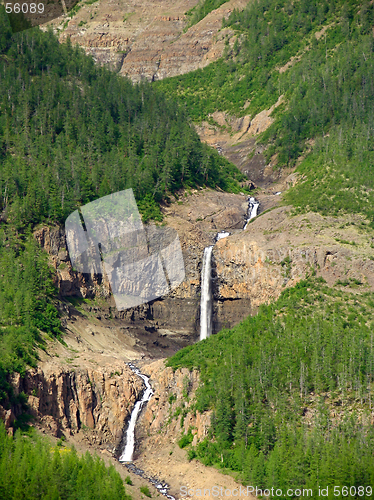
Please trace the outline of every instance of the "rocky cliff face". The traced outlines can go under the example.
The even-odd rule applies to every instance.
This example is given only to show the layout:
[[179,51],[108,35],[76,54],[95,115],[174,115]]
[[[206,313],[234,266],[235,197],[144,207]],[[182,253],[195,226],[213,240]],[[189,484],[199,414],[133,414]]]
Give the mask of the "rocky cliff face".
[[[146,304],[123,311],[117,311],[114,302],[110,297],[110,285],[106,275],[84,274],[74,271],[67,252],[64,229],[57,226],[40,228],[33,234],[41,246],[49,253],[51,263],[56,270],[56,281],[61,297],[76,296],[86,298],[101,297],[107,299],[105,307],[88,311],[95,313],[97,318],[107,319],[111,317],[122,321],[122,326],[145,328],[171,331],[190,338],[190,342],[197,337],[199,329],[199,313],[202,257],[205,246],[213,244],[216,233],[221,230],[236,231],[243,227],[247,207],[246,196],[206,190],[194,190],[191,194],[172,204],[163,208],[166,224],[177,231],[181,243],[186,274],[186,278],[182,284],[166,296]],[[243,309],[242,317],[248,313]],[[236,316],[238,310],[230,314]]]
[[266,145],[256,143],[259,136],[274,122],[273,111],[285,100],[282,94],[275,104],[268,109],[264,109],[255,116],[247,115],[238,118],[226,112],[216,111],[209,115],[210,119],[194,126],[202,141],[215,148],[224,156],[235,165],[252,181],[252,185],[262,188],[263,192],[273,192],[284,191],[289,187],[290,181],[289,177],[293,175],[294,167],[275,168],[277,161],[276,154],[268,163],[264,155]]
[[244,8],[246,2],[242,0],[231,0],[212,12],[197,24],[186,31],[188,19],[185,13],[197,4],[198,0],[177,0],[173,2],[166,0],[153,1],[127,0],[123,1],[113,0],[102,0],[94,3],[83,2],[78,11],[65,27],[65,18],[54,20],[54,26],[58,25],[58,29],[62,29],[60,39],[65,41],[68,36],[72,42],[82,46],[87,53],[92,55],[98,63],[107,65],[136,82],[144,79],[151,81],[188,72],[203,67],[222,56],[226,38],[232,39],[233,33],[228,29],[220,31],[223,17],[227,17],[234,8]]
[[374,290],[374,254],[372,242],[373,234],[367,231],[367,223],[361,216],[333,217],[324,217],[318,214],[312,213],[291,217],[291,207],[281,207],[273,210],[252,221],[244,231],[218,242],[214,249],[214,264],[216,277],[214,295],[217,309],[228,300],[240,302],[247,299],[252,310],[261,305],[277,298],[285,287],[293,286],[301,279],[313,272],[325,279],[330,286],[338,286],[340,282],[367,290]]
[[199,374],[195,371],[190,372],[186,369],[179,369],[173,372],[171,368],[165,368],[163,360],[159,360],[150,364],[142,366],[142,371],[150,376],[150,380],[155,393],[140,416],[136,430],[136,436],[138,445],[135,454],[135,464],[150,475],[166,481],[170,486],[170,493],[177,498],[181,498],[181,486],[186,486],[192,488],[211,488],[213,484],[224,490],[238,488],[239,484],[230,476],[222,474],[214,467],[208,467],[196,460],[189,460],[185,449],[180,449],[178,442],[183,434],[191,430],[193,435],[193,445],[207,437],[211,421],[211,412],[200,413],[191,410],[196,390],[199,384]]
[[[214,237],[219,230],[227,230],[232,234],[216,244],[213,251],[212,275],[214,295],[214,333],[223,327],[232,326],[254,311],[259,305],[278,297],[284,287],[291,286],[314,270],[332,286],[338,281],[355,280],[370,288],[374,287],[374,269],[372,241],[365,222],[360,216],[334,217],[325,217],[315,214],[292,216],[290,207],[277,208],[253,220],[246,230],[242,230],[247,207],[246,196],[203,190],[196,190],[189,195],[163,208],[167,226],[177,230],[180,239],[186,272],[186,278],[180,286],[166,296],[138,307],[119,312],[109,298],[105,301],[106,307],[89,309],[99,319],[117,318],[123,328],[138,329],[132,333],[159,331],[171,338],[175,334],[189,343],[198,338],[199,329],[201,270],[204,247],[214,244]],[[110,290],[109,283],[105,277],[78,274],[72,270],[65,247],[63,230],[57,227],[51,228],[45,227],[36,232],[35,236],[51,257],[51,261],[57,270],[57,280],[61,295],[76,295],[86,297],[108,297]],[[259,195],[262,210],[274,207],[279,200],[279,196],[269,195]]]
[[62,297],[75,296],[87,298],[97,296],[109,297],[110,291],[110,286],[105,274],[101,275],[87,274],[78,273],[73,270],[67,250],[64,227],[57,226],[46,226],[39,229],[34,232],[34,236],[40,245],[48,254],[52,265],[56,270],[56,284]]
[[193,412],[190,408],[191,403],[194,399],[196,391],[199,385],[199,373],[195,369],[191,372],[186,368],[179,369],[173,372],[172,368],[165,367],[164,360],[159,360],[142,367],[143,372],[150,377],[150,381],[155,394],[148,403],[140,419],[138,436],[140,440],[139,452],[144,452],[150,447],[152,442],[159,444],[162,440],[162,436],[167,436],[172,442],[180,439],[182,433],[187,433],[189,428],[193,428],[194,444],[206,437],[210,426],[211,418],[211,412]]
[[115,448],[120,444],[125,424],[143,388],[141,380],[123,363],[118,362],[105,367],[72,368],[54,362],[40,363],[37,369],[29,370],[24,377],[15,373],[11,382],[16,395],[23,391],[26,395],[31,414],[35,417],[37,424],[53,435],[72,434],[81,433],[90,444],[107,445],[110,449]]

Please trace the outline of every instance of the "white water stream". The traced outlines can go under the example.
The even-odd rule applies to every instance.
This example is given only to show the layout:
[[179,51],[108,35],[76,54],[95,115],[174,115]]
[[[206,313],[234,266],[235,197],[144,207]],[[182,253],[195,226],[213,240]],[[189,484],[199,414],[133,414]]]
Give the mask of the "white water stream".
[[221,231],[218,233],[217,234],[215,238],[215,242],[219,241],[221,239],[225,238],[231,234],[232,233],[230,233],[226,231]]
[[132,460],[135,447],[135,425],[140,412],[144,404],[149,401],[154,393],[149,382],[149,377],[141,373],[139,369],[132,364],[130,362],[128,365],[134,373],[144,381],[146,388],[140,400],[136,402],[132,411],[128,428],[126,432],[126,444],[121,456],[119,457],[119,461],[125,465],[130,471],[139,476],[142,477],[148,481],[165,497],[169,500],[176,500],[173,496],[168,493],[169,485],[163,481],[161,481],[154,477],[148,475],[142,470],[135,466]]
[[[201,291],[200,314],[200,340],[203,340],[209,337],[212,333],[212,312],[213,307],[211,271],[212,251],[214,246],[207,246],[204,250],[201,278]],[[257,216],[259,206],[259,202],[253,197],[249,197],[248,202],[247,217],[244,228],[245,231],[250,220]],[[215,242],[216,242],[230,235],[229,232],[222,230],[215,236]]]
[[[139,469],[132,463],[135,446],[135,427],[138,416],[144,404],[149,401],[153,394],[152,388],[149,382],[149,377],[141,373],[139,369],[130,363],[129,364],[130,369],[144,381],[146,388],[141,399],[137,401],[131,414],[129,425],[126,434],[126,445],[119,459],[120,462],[125,463],[129,470],[151,482],[158,490],[161,494],[171,500],[175,500],[174,497],[168,494],[168,485],[148,476],[140,469]],[[212,333],[212,307],[213,305],[211,272],[212,264],[212,253],[214,245],[204,248],[202,272],[201,294],[200,315],[200,340],[208,338]],[[248,200],[248,206],[247,217],[244,229],[246,229],[249,221],[257,215],[259,203],[255,198],[251,197]],[[230,235],[228,231],[220,231],[215,238],[216,242]]]
[[247,220],[246,221],[244,228],[244,230],[246,229],[250,220],[257,216],[258,206],[259,208],[259,203],[254,197],[250,197],[248,200]]
[[135,446],[135,427],[138,416],[144,404],[149,401],[153,394],[152,388],[149,382],[149,377],[143,374],[133,365],[129,363],[129,366],[134,373],[140,377],[144,381],[146,388],[141,399],[142,400],[137,401],[131,414],[129,425],[126,434],[126,446],[119,459],[120,462],[131,462],[133,458],[133,454]]
[[200,340],[208,338],[212,332],[212,294],[211,271],[211,262],[213,246],[209,246],[204,249],[202,272],[201,292],[200,315]]

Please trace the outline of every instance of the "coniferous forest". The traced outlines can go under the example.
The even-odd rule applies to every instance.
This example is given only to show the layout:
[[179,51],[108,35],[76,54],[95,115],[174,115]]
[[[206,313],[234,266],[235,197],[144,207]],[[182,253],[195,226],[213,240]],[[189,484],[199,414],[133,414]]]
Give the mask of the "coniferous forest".
[[[239,190],[238,180],[245,178],[233,165],[202,143],[188,121],[185,111],[171,98],[167,98],[150,85],[133,86],[131,82],[95,65],[93,59],[86,56],[80,48],[65,44],[59,44],[52,32],[44,33],[37,28],[12,35],[7,18],[2,8],[0,15],[1,119],[0,124],[1,192],[0,209],[6,212],[8,220],[18,228],[44,221],[63,221],[79,205],[113,192],[131,188],[147,217],[159,214],[157,202],[184,186],[205,185],[235,191]],[[140,203],[146,199],[147,209]]]
[[240,190],[239,181],[245,178],[233,165],[202,143],[189,123],[184,109],[148,84],[136,86],[103,68],[99,68],[77,47],[59,43],[51,31],[44,33],[37,28],[12,35],[5,9],[0,6],[0,207],[2,223],[0,227],[0,322],[4,329],[1,336],[0,378],[3,382],[2,389],[6,394],[4,374],[34,364],[33,345],[38,342],[38,329],[53,335],[59,335],[59,321],[53,298],[55,292],[45,256],[32,240],[31,229],[41,222],[51,223],[62,222],[76,208],[97,198],[123,189],[132,188],[145,221],[150,218],[163,220],[158,203],[180,188],[204,185],[234,191]]
[[25,499],[58,500],[62,499],[81,500],[101,499],[106,500],[131,500],[130,496],[126,494],[122,479],[112,466],[108,469],[102,460],[97,457],[93,458],[89,453],[79,457],[74,449],[64,447],[60,442],[54,447],[44,438],[38,437],[32,433],[28,435],[23,435],[18,431],[14,439],[7,435],[3,423],[0,421],[0,496],[4,499]]
[[[43,332],[54,338],[62,335],[52,271],[47,262],[47,255],[39,248],[32,235],[32,229],[39,223],[63,223],[66,217],[79,206],[112,192],[132,188],[144,220],[162,220],[159,202],[183,187],[208,186],[236,192],[240,189],[239,181],[245,178],[235,167],[201,142],[190,124],[183,108],[148,84],[135,86],[131,82],[95,65],[78,47],[59,43],[51,31],[45,33],[36,28],[13,35],[4,8],[0,6],[0,319],[0,403],[6,407],[10,404],[26,408],[24,394],[15,396],[8,382],[8,375],[15,371],[23,374],[28,367],[35,367],[37,362],[36,347],[44,349]],[[15,441],[3,435],[0,450],[1,473],[0,498],[126,498],[122,481],[115,471],[107,471],[102,463],[87,457],[80,459],[73,452],[62,456],[56,452],[52,463],[45,467],[51,455],[50,446],[36,439],[35,446],[19,436]],[[26,419],[21,414],[15,426],[24,428]],[[21,482],[17,467],[21,467],[27,479]],[[71,477],[61,489],[61,476]],[[44,493],[39,490],[40,480],[45,484]]]
[[[362,214],[366,219],[365,227],[374,228],[374,4],[365,0],[255,0],[242,11],[234,10],[222,25],[238,35],[234,44],[227,42],[223,58],[198,71],[156,82],[133,85],[130,81],[96,65],[82,50],[68,43],[60,44],[51,30],[44,32],[37,28],[12,34],[4,8],[0,5],[0,404],[25,406],[25,395],[15,396],[8,382],[11,372],[21,373],[37,364],[37,348],[46,348],[43,338],[64,339],[58,312],[58,297],[48,260],[31,235],[36,225],[60,223],[78,207],[110,193],[132,187],[144,220],[162,221],[160,205],[183,188],[205,186],[238,193],[245,178],[235,166],[199,140],[191,121],[212,120],[210,114],[217,110],[237,116],[254,115],[282,100],[273,113],[274,123],[258,138],[267,160],[277,158],[275,169],[296,166],[303,180],[284,194],[284,202],[294,207],[294,213],[311,210],[326,215]],[[192,447],[192,430],[182,438],[190,460],[196,459],[234,475],[241,482],[264,488],[311,488],[315,493],[320,485],[349,486],[355,489],[349,497],[370,498],[374,487],[374,428],[372,419],[374,399],[374,295],[370,292],[329,287],[314,271],[294,288],[285,289],[277,301],[260,307],[258,313],[234,327],[179,351],[168,362],[169,367],[199,369],[202,382],[192,409],[212,412],[212,424],[207,439]],[[129,498],[117,473],[89,455],[79,458],[73,448],[56,447],[32,434],[21,434],[26,428],[22,415],[15,424],[19,429],[13,439],[0,424],[0,498],[51,499]],[[196,24],[224,0],[204,0],[188,13],[190,25]],[[285,71],[280,71],[291,59],[294,63]],[[328,499],[337,497],[330,489]]]
[[[169,360],[169,366],[196,368],[201,372],[202,382],[194,407],[196,411],[212,410],[213,414],[210,436],[196,446],[187,448],[190,456],[237,474],[244,483],[266,488],[309,488],[316,492],[319,485],[354,486],[353,496],[372,496],[372,491],[357,490],[360,485],[374,485],[374,440],[372,416],[374,350],[373,345],[373,294],[354,294],[331,289],[312,275],[293,289],[284,291],[277,303],[261,307],[257,315],[249,318],[231,330],[224,330],[206,340],[182,350]],[[350,213],[362,213],[367,219],[368,227],[374,227],[373,86],[374,41],[372,32],[374,9],[371,2],[259,0],[248,4],[243,11],[235,10],[222,25],[236,31],[238,37],[233,45],[228,44],[223,58],[203,69],[157,82],[157,86],[186,103],[194,120],[212,120],[211,113],[216,110],[227,111],[238,116],[253,115],[283,99],[273,113],[274,122],[257,140],[264,145],[267,160],[276,157],[276,168],[281,169],[299,162],[298,170],[304,180],[284,194],[285,203],[293,205],[295,213],[309,210],[335,216]],[[184,445],[192,441],[192,432],[184,436]],[[292,59],[287,71],[278,71]],[[336,496],[330,487],[329,499]]]
[[[194,407],[198,411],[213,410],[213,422],[210,437],[189,450],[190,458],[198,457],[207,465],[214,465],[236,471],[245,484],[256,485],[260,488],[279,488],[285,493],[287,488],[303,488],[318,491],[318,485],[354,486],[358,496],[358,487],[364,485],[371,486],[374,480],[374,428],[371,420],[374,374],[374,350],[373,327],[374,299],[372,293],[354,295],[327,287],[323,279],[311,276],[294,287],[284,291],[278,301],[268,306],[261,306],[257,315],[248,318],[232,330],[224,330],[208,339],[180,351],[167,363],[175,369],[183,366],[200,369],[202,380]],[[335,498],[331,490],[328,498]]]

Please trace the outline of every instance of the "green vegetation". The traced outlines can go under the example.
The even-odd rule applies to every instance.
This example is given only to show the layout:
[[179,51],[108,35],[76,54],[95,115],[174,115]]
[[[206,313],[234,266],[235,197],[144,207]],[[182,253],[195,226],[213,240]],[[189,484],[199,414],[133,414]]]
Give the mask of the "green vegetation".
[[320,278],[309,278],[293,288],[284,291],[278,301],[271,305],[261,306],[257,315],[248,318],[231,330],[224,330],[206,340],[181,350],[167,362],[175,369],[183,366],[201,370],[201,383],[196,398],[195,409],[199,411],[213,409],[211,436],[188,451],[190,458],[197,457],[205,463],[237,471],[244,482],[262,487],[292,488],[301,487],[318,489],[318,485],[372,485],[374,478],[374,429],[370,422],[374,376],[374,348],[373,329],[374,297],[372,293],[353,295],[346,292],[328,288]]
[[234,191],[240,190],[238,180],[245,178],[234,166],[200,141],[197,134],[190,125],[183,109],[148,84],[133,86],[129,81],[95,65],[93,59],[69,44],[59,44],[52,32],[44,33],[37,28],[12,36],[6,15],[0,7],[0,110],[0,211],[6,211],[9,220],[18,228],[44,221],[62,221],[78,206],[113,192],[132,187],[146,219],[161,217],[157,202],[184,186],[204,185]]
[[192,443],[193,439],[192,429],[190,428],[189,427],[187,434],[183,434],[181,438],[178,442],[179,447],[183,449],[184,448],[190,444]]
[[[317,141],[313,151],[302,163],[298,169],[299,173],[305,178],[285,195],[285,202],[293,204],[296,209],[295,213],[308,210],[317,211],[325,215],[337,215],[342,212],[351,213],[364,213],[370,221],[370,226],[374,229],[374,177],[373,173],[374,157],[373,144],[374,138],[372,125],[363,123],[353,127],[348,123],[330,131],[329,137],[322,138]],[[351,245],[355,242],[341,241],[341,243]]]
[[0,234],[0,375],[0,404],[4,404],[9,397],[13,398],[10,388],[6,381],[6,375],[15,371],[23,373],[28,365],[36,366],[36,354],[33,349],[37,345],[42,345],[41,331],[47,332],[52,337],[60,335],[60,321],[53,300],[56,290],[53,284],[53,276],[47,262],[47,257],[31,236],[22,238],[15,235],[13,231],[1,229]]
[[45,438],[38,437],[33,434],[25,436],[17,432],[15,438],[8,436],[3,423],[0,420],[0,495],[1,499],[54,500],[114,500],[128,500],[132,498],[126,494],[121,477],[115,470],[113,466],[107,468],[102,460],[87,453],[80,458],[74,449],[67,448],[60,446],[53,448]]
[[[0,235],[0,402],[6,405],[15,400],[7,383],[7,374],[36,365],[35,345],[42,345],[41,332],[58,337],[60,327],[54,301],[53,279],[44,256],[32,238],[32,229],[37,223],[61,222],[79,206],[118,190],[133,188],[144,221],[162,221],[159,204],[180,189],[206,185],[238,193],[242,175],[229,162],[200,142],[188,119],[213,121],[208,115],[219,109],[236,115],[255,114],[276,104],[271,125],[257,140],[266,145],[265,157],[276,159],[277,168],[292,166],[305,155],[298,168],[300,182],[283,197],[298,212],[312,210],[327,215],[361,211],[369,220],[360,229],[374,228],[374,43],[373,39],[374,5],[367,0],[260,0],[248,3],[243,12],[234,11],[222,26],[234,29],[238,37],[232,47],[227,40],[224,58],[198,71],[151,84],[134,85],[98,66],[79,49],[59,42],[52,33],[34,29],[12,36],[4,10],[0,5],[0,208],[3,229]],[[309,278],[283,293],[274,304],[260,307],[257,315],[200,343],[183,349],[169,360],[169,367],[199,368],[202,381],[194,403],[195,411],[213,410],[212,424],[209,437],[194,447],[192,429],[182,436],[178,445],[206,464],[235,471],[243,482],[263,488],[314,488],[338,485],[363,486],[374,485],[374,428],[371,422],[374,382],[374,295],[363,291],[366,285],[357,279],[338,280],[330,290],[321,279]],[[51,461],[51,448],[40,440],[24,437],[8,438],[0,426],[0,497],[17,499],[23,490],[32,498],[38,478],[49,490],[34,498],[126,498],[121,481],[98,461],[87,456],[81,460],[60,441]],[[225,1],[205,0],[189,12],[191,26]],[[181,427],[188,412],[189,379],[183,381],[183,402],[169,418],[181,416]],[[288,257],[281,262],[285,279],[290,276],[291,262]],[[356,245],[354,241],[335,239],[343,245]],[[151,498],[147,485],[139,490]],[[25,397],[20,395],[17,402],[24,405]],[[170,394],[170,406],[177,399]]]
[[133,485],[132,481],[130,477],[131,476],[126,476],[125,480],[125,484],[129,485]]
[[[301,210],[309,209],[331,214],[340,212],[362,212],[374,222],[373,199],[374,176],[373,171],[373,139],[374,89],[371,83],[374,78],[374,45],[372,31],[374,20],[374,7],[370,2],[334,0],[330,2],[302,0],[293,3],[287,0],[261,0],[249,3],[243,12],[234,11],[224,25],[233,28],[239,36],[232,49],[228,44],[224,58],[201,70],[158,82],[157,86],[169,94],[178,95],[194,120],[206,119],[209,113],[219,110],[238,115],[247,114],[253,115],[264,109],[268,109],[283,95],[283,101],[273,113],[275,121],[258,140],[267,146],[265,155],[268,160],[277,154],[277,168],[295,164],[296,160],[312,148],[312,152],[297,170],[305,176],[306,181],[295,187],[286,197],[286,201],[295,205]],[[294,61],[286,71],[278,72],[293,57]]]
[[198,5],[197,5],[191,9],[186,13],[190,18],[189,22],[188,27],[192,26],[196,24],[212,11],[228,1],[229,0],[201,0]]
[[[244,11],[234,10],[227,21],[223,21],[223,27],[230,27],[235,30],[238,37],[231,49],[227,39],[226,51],[223,58],[201,70],[157,82],[160,87],[170,94],[178,94],[186,103],[190,113],[194,119],[206,118],[208,114],[218,110],[238,114],[253,114],[274,104],[280,95],[285,94],[287,98],[294,94],[295,82],[289,88],[289,75],[293,74],[294,68],[281,74],[278,69],[290,61],[291,57],[313,52],[320,46],[325,57],[327,49],[333,49],[345,40],[346,25],[343,34],[342,25],[347,17],[351,21],[352,9],[359,10],[360,2],[346,2],[339,0],[328,2],[301,0],[297,2],[286,0],[260,0],[256,2],[249,2]],[[372,9],[369,4],[362,12],[366,33],[370,32],[370,20],[372,16]],[[325,37],[317,41],[314,34],[331,23],[325,43]],[[250,100],[250,106],[244,111],[243,106]]]
[[141,493],[142,493],[146,496],[150,498],[152,497],[150,496],[152,496],[148,487],[149,486],[141,486],[140,489]]
[[174,401],[178,400],[177,399],[177,396],[173,393],[171,394],[170,395],[168,399],[169,404],[172,405]]
[[[27,365],[36,366],[35,346],[42,346],[41,332],[59,336],[60,324],[54,302],[55,289],[45,256],[33,239],[32,230],[39,223],[62,223],[71,212],[81,205],[113,192],[133,188],[144,221],[162,219],[159,202],[181,188],[202,185],[237,191],[243,176],[235,167],[201,142],[188,121],[186,113],[171,99],[167,99],[150,85],[133,86],[129,81],[95,65],[93,60],[71,44],[60,44],[51,31],[44,33],[36,28],[13,35],[4,8],[0,6],[0,212],[2,225],[0,240],[0,402],[7,406],[14,400],[6,377],[13,371],[24,372]],[[73,11],[81,7],[78,3]]]

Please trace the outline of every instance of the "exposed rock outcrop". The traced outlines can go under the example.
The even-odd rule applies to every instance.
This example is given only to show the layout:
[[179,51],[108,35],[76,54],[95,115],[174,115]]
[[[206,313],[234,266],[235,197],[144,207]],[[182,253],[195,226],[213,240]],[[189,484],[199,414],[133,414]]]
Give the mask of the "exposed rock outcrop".
[[[224,326],[231,327],[253,312],[259,305],[278,297],[284,287],[293,285],[313,270],[332,286],[339,280],[357,280],[370,288],[374,287],[374,262],[368,258],[373,255],[369,230],[362,231],[364,220],[361,216],[337,217],[324,217],[313,213],[292,217],[288,207],[277,208],[253,220],[246,230],[242,231],[247,204],[246,196],[215,192],[211,190],[197,190],[164,208],[166,225],[177,231],[181,243],[186,273],[186,278],[181,285],[166,296],[135,308],[118,312],[109,299],[107,308],[95,311],[91,308],[90,312],[101,318],[111,318],[120,320],[123,328],[139,328],[133,334],[139,334],[143,331],[163,331],[167,337],[175,333],[191,342],[198,338],[202,256],[205,247],[214,243],[215,234],[222,229],[232,232],[231,236],[220,241],[214,246],[212,273],[214,296],[214,333]],[[99,285],[100,277],[78,274],[73,271],[67,257],[62,229],[55,227],[41,229],[35,234],[38,240],[51,256],[51,261],[56,268],[61,295],[104,296],[110,292],[105,276]],[[279,200],[279,196],[269,195],[259,195],[262,210],[272,208]],[[298,182],[295,176],[290,176],[290,183]]]
[[266,145],[255,142],[259,135],[269,128],[274,121],[273,112],[283,101],[284,98],[282,94],[275,104],[253,116],[247,115],[240,117],[233,116],[226,112],[218,111],[211,114],[209,122],[205,121],[195,127],[202,141],[217,149],[220,153],[233,163],[253,182],[259,187],[276,191],[284,191],[285,187],[283,185],[287,177],[295,168],[274,169],[276,162],[276,157],[267,163],[264,153]]
[[[222,474],[214,467],[207,467],[197,460],[189,460],[185,449],[181,449],[178,444],[182,434],[187,434],[190,430],[193,435],[193,445],[207,437],[211,421],[211,412],[192,411],[193,404],[196,390],[199,384],[199,374],[195,371],[190,372],[186,369],[179,369],[174,372],[171,368],[165,368],[163,359],[141,367],[142,371],[150,376],[150,380],[155,393],[140,416],[136,431],[139,446],[135,452],[135,464],[150,475],[165,481],[170,487],[170,493],[177,498],[182,498],[180,486],[186,486],[190,488],[211,489],[213,485],[222,490],[217,494],[218,498],[227,498],[227,489],[235,490],[240,486],[231,476]],[[253,496],[247,496],[254,500]]]
[[27,396],[29,408],[37,423],[54,435],[59,436],[65,433],[73,434],[82,432],[90,443],[101,444],[106,444],[111,448],[118,446],[121,440],[126,420],[129,416],[133,407],[143,388],[141,380],[123,363],[118,362],[106,367],[86,368],[72,368],[54,363],[43,363],[36,369],[30,369],[23,378],[18,374],[14,374],[11,382],[16,395],[23,391]]
[[[374,290],[374,252],[371,245],[371,237],[363,218],[359,216],[333,217],[324,217],[314,212],[292,217],[290,207],[282,207],[273,210],[252,221],[245,231],[219,241],[213,250],[216,276],[214,295],[218,306],[226,301],[248,301],[252,310],[277,298],[285,287],[293,286],[308,274],[314,272],[325,279],[330,286],[339,285],[339,281],[349,283],[366,290]],[[367,229],[363,232],[362,225]]]
[[[136,82],[146,79],[150,81],[186,73],[204,67],[222,56],[227,38],[233,43],[233,32],[229,29],[221,30],[223,18],[228,16],[234,8],[242,9],[246,5],[246,0],[231,0],[209,14],[196,25],[185,31],[189,21],[186,12],[198,4],[198,0],[177,0],[172,3],[167,0],[151,1],[128,0],[119,2],[114,0],[102,0],[97,3],[87,5],[83,3],[81,7],[61,33],[60,41],[70,37],[72,42],[82,46],[87,54],[91,54],[99,64],[105,64]],[[52,23],[63,27],[65,19],[61,17]]]
[[69,296],[88,297],[99,296],[108,297],[110,293],[110,286],[105,274],[100,275],[79,273],[73,270],[68,253],[66,244],[64,227],[56,226],[45,226],[40,228],[34,232],[34,236],[40,245],[48,254],[50,258],[50,262],[56,270],[56,285],[59,289],[60,295],[64,297]]
[[15,415],[13,409],[13,408],[6,409],[2,406],[0,404],[0,420],[2,420],[3,421],[8,434],[13,436],[14,430]]
[[177,442],[183,433],[187,433],[190,428],[194,436],[193,445],[207,436],[211,421],[211,411],[202,413],[193,411],[190,407],[194,399],[196,391],[199,385],[199,373],[196,369],[190,372],[187,368],[178,369],[174,372],[172,368],[164,366],[164,360],[159,360],[142,367],[142,371],[150,377],[150,381],[154,390],[154,395],[148,403],[140,419],[138,429],[138,435],[140,446],[137,453],[143,453],[153,445],[159,445],[166,435],[171,444]]
[[186,275],[184,282],[167,296],[125,311],[117,311],[113,300],[109,299],[110,287],[107,275],[83,274],[73,270],[67,251],[64,229],[58,226],[45,226],[35,231],[34,236],[41,246],[49,254],[51,263],[56,270],[56,282],[61,297],[76,296],[86,298],[103,297],[108,299],[105,307],[99,308],[91,307],[90,312],[101,318],[107,319],[111,318],[122,320],[124,326],[137,326],[143,330],[147,328],[163,329],[190,336],[190,339],[196,338],[199,330],[199,317],[201,266],[204,247],[213,243],[217,232],[224,229],[231,231],[240,230],[243,226],[247,207],[246,196],[207,190],[195,190],[189,195],[163,209],[167,226],[176,230],[181,243]]

